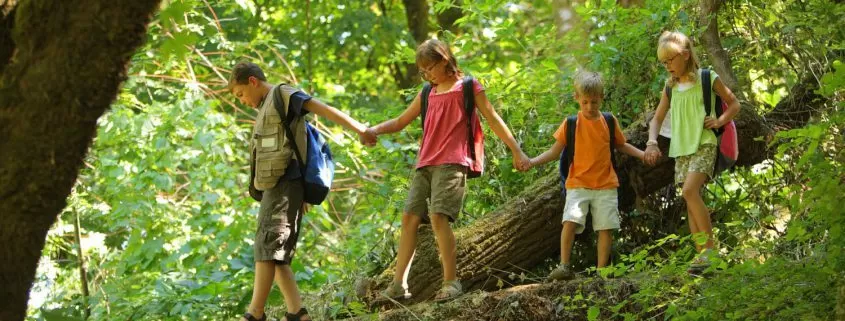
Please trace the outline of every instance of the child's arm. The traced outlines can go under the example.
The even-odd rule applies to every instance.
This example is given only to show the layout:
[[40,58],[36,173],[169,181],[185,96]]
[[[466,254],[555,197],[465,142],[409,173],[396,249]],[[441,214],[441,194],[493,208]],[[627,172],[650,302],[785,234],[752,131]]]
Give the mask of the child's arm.
[[734,119],[734,118],[740,109],[740,104],[730,89],[724,85],[720,78],[716,78],[713,87],[718,95],[719,95],[728,107],[717,120],[709,116],[705,118],[705,128],[720,128]]
[[421,114],[421,100],[418,94],[406,110],[397,118],[388,120],[366,130],[374,135],[388,134],[400,131],[406,127],[411,122]]
[[362,142],[368,145],[375,144],[376,137],[366,132],[366,126],[355,120],[345,113],[333,107],[329,106],[317,99],[312,98],[305,103],[303,107],[309,111],[326,118],[333,122],[342,126],[347,129],[352,131],[359,135]]
[[561,153],[565,146],[565,143],[561,141],[555,140],[555,143],[546,151],[534,158],[530,159],[528,168],[526,170],[536,165],[541,165],[557,159],[561,156]]
[[661,92],[661,99],[653,117],[650,122],[649,131],[649,139],[646,144],[647,146],[645,152],[645,162],[650,165],[654,165],[661,156],[661,153],[657,145],[657,138],[659,131],[669,107],[669,99],[665,92],[665,90]]
[[644,161],[645,153],[634,146],[628,143],[623,144],[625,145],[618,146],[616,147],[618,151],[636,158],[640,160],[640,161]]
[[483,91],[475,94],[476,105],[481,113],[488,122],[493,131],[508,147],[512,153],[514,166],[519,170],[527,170],[530,165],[528,156],[523,152],[507,126],[498,114],[493,108]]

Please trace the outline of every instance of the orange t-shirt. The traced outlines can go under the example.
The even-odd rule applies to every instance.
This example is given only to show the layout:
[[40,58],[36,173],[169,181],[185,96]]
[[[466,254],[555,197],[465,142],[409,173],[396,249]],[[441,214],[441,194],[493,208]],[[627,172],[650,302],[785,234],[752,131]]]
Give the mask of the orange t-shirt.
[[[619,186],[618,179],[611,162],[609,130],[603,116],[593,120],[588,119],[579,112],[577,116],[575,136],[575,152],[566,183],[566,189],[578,188],[595,189],[611,189]],[[626,143],[626,139],[620,128],[618,121],[614,116],[615,125],[615,146],[621,146]],[[566,120],[564,120],[553,136],[558,141],[566,145]]]

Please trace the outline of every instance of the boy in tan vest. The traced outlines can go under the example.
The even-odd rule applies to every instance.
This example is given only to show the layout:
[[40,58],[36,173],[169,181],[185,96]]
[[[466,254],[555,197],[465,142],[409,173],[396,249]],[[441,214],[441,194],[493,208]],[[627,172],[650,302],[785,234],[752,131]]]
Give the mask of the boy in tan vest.
[[281,91],[284,113],[292,116],[291,127],[301,154],[305,156],[305,121],[303,116],[312,112],[357,133],[364,144],[372,146],[376,141],[376,136],[366,133],[367,127],[339,110],[327,105],[296,88],[284,84],[274,85],[268,82],[261,68],[254,63],[242,62],[235,66],[230,77],[228,87],[232,94],[242,103],[258,110],[255,125],[250,143],[250,194],[261,202],[254,245],[256,266],[252,299],[247,312],[242,319],[248,321],[267,321],[264,309],[274,278],[282,292],[287,309],[286,321],[312,320],[303,304],[290,266],[300,231],[303,212],[303,185],[298,163],[293,155],[290,140],[283,127],[286,120],[275,108],[273,96],[276,90]]

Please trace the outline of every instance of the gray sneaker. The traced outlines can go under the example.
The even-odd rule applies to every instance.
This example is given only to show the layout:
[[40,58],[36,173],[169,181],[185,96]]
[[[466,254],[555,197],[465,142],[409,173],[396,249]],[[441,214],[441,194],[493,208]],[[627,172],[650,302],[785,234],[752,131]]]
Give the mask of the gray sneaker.
[[556,268],[548,275],[547,280],[548,282],[552,282],[558,280],[562,281],[565,280],[571,280],[575,278],[575,275],[571,268],[569,264],[561,264]]
[[386,289],[380,292],[380,296],[396,300],[405,299],[411,298],[411,293],[399,283],[392,282]]
[[697,255],[695,259],[691,262],[689,268],[688,266],[687,272],[691,274],[698,274],[702,273],[706,270],[711,266],[711,257],[717,254],[711,250],[707,249]]
[[460,296],[464,293],[461,284],[459,280],[453,280],[444,282],[442,287],[433,300],[436,302],[442,302],[449,301],[456,298]]

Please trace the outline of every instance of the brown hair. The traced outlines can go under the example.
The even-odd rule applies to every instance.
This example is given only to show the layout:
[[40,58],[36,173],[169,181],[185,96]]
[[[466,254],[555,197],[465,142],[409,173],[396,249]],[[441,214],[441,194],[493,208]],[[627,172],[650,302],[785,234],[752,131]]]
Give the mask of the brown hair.
[[451,75],[463,76],[463,72],[458,67],[455,57],[449,48],[447,44],[437,39],[428,39],[417,47],[415,61],[418,66],[423,63],[438,63],[444,60],[447,61],[446,71]]
[[244,61],[238,63],[235,65],[229,78],[227,87],[230,91],[236,85],[243,85],[248,83],[250,77],[254,77],[262,81],[266,81],[266,78],[264,74],[262,69],[257,65],[250,62]]
[[[689,37],[680,32],[674,31],[666,31],[661,34],[658,43],[658,57],[661,51],[662,52],[666,53],[667,51],[677,53],[689,52],[690,59],[688,61],[685,71],[693,80],[697,80],[698,76],[698,71],[700,64],[696,54],[693,48],[692,42]],[[667,86],[672,87],[678,82],[678,78],[672,77],[667,82]]]
[[575,77],[574,85],[576,92],[576,94],[594,97],[603,97],[603,83],[600,73],[583,70],[579,70]]

